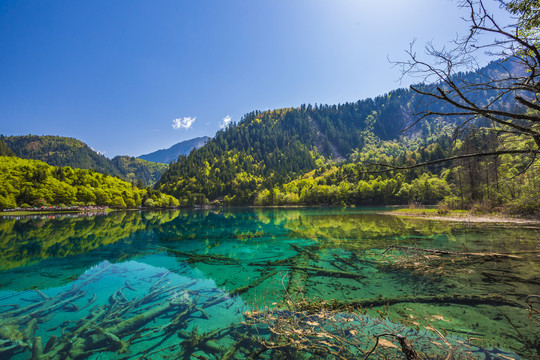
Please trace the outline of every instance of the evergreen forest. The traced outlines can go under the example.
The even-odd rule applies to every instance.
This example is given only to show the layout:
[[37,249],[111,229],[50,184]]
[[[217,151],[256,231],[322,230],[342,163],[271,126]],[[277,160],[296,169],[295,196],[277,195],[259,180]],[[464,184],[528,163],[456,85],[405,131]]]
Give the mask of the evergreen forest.
[[[439,204],[440,209],[472,209],[476,211],[497,211],[503,208],[509,213],[535,214],[540,206],[540,181],[535,156],[522,155],[535,144],[532,138],[523,134],[499,131],[487,118],[477,117],[471,120],[459,114],[426,118],[416,116],[420,111],[435,114],[452,113],[448,101],[429,101],[416,90],[398,89],[376,98],[335,105],[302,105],[297,107],[247,113],[239,123],[232,123],[218,132],[201,147],[172,161],[169,166],[127,156],[119,156],[109,159],[93,150],[79,140],[56,136],[2,136],[0,146],[3,168],[0,207],[89,204],[128,208],[140,206],[249,205],[265,206],[288,205],[354,205],[358,206],[415,204],[432,205]],[[474,94],[474,102],[522,113],[527,111],[518,104],[506,102],[498,89],[487,88]],[[494,79],[503,78],[502,69],[508,68],[502,59],[478,71],[458,74],[459,81],[475,84],[487,76]],[[422,92],[441,84],[429,85],[421,84],[416,87]],[[483,157],[467,156],[477,153],[493,153]],[[521,70],[512,64],[509,70],[518,74]],[[155,183],[154,189],[143,187]],[[443,161],[456,156],[455,161]]]
[[[517,134],[497,132],[490,122],[481,117],[469,122],[467,128],[459,129],[459,125],[465,121],[464,116],[442,116],[418,121],[415,115],[420,109],[440,113],[451,111],[449,103],[442,101],[429,101],[413,90],[399,89],[377,98],[336,105],[303,105],[299,107],[248,113],[240,122],[220,131],[203,147],[173,162],[157,183],[156,188],[178,198],[182,205],[217,203],[228,205],[342,205],[439,204],[443,207],[491,211],[503,206],[511,213],[534,213],[540,204],[540,182],[537,176],[538,164],[531,164],[528,156],[508,154],[467,158],[446,162],[441,161],[449,157],[488,152],[497,153],[500,149],[522,151],[531,147],[531,138]],[[502,61],[492,63],[481,71],[458,74],[459,78],[470,83],[480,82],[487,74],[494,78],[502,77]],[[487,89],[475,95],[474,101],[483,104],[494,104],[502,108],[512,106],[513,111],[526,111],[517,105],[504,102],[496,89]],[[427,90],[429,85],[418,85]]]

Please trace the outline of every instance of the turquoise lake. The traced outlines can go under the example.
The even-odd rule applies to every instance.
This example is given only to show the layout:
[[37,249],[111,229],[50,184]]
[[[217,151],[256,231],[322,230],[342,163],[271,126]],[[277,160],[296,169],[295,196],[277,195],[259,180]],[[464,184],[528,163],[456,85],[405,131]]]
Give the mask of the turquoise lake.
[[459,223],[405,218],[384,214],[385,209],[343,208],[305,208],[275,209],[241,208],[235,209],[116,212],[91,216],[51,215],[0,219],[0,359],[329,359],[340,358],[361,359],[374,347],[377,336],[385,333],[368,359],[406,359],[396,335],[403,335],[425,359],[540,359],[540,227],[532,225]]

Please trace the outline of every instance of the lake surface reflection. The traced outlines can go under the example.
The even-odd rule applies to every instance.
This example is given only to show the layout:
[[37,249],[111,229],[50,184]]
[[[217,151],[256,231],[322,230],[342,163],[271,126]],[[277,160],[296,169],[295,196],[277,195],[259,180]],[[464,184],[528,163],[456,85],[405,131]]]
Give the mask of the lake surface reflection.
[[[0,219],[0,358],[27,359],[144,359],[181,358],[188,359],[307,358],[306,352],[322,358],[336,358],[336,352],[347,358],[360,358],[374,346],[376,335],[390,332],[406,336],[418,351],[432,358],[445,358],[450,354],[457,358],[500,359],[537,358],[540,353],[540,300],[528,295],[540,295],[539,227],[526,225],[477,225],[400,218],[379,213],[385,209],[246,209],[190,211],[121,212],[89,217]],[[308,340],[325,340],[317,352],[305,344],[306,334],[291,334],[290,338],[306,347],[302,353],[284,346],[266,350],[254,337],[278,344],[281,339],[254,315],[265,309],[273,309],[264,321],[309,313],[293,304],[305,301],[329,304],[329,318],[310,318],[309,325],[316,333]],[[369,358],[405,358],[395,338],[387,337]],[[331,320],[333,326],[348,322],[339,347],[326,325]],[[347,317],[353,309],[363,308],[355,317]],[[414,250],[418,249],[443,249],[445,253]]]

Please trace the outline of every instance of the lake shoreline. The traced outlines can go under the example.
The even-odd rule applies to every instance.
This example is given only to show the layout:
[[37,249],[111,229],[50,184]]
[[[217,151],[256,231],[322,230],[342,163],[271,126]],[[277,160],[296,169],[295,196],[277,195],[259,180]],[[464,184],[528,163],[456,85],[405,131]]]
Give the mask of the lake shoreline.
[[106,206],[101,207],[67,207],[52,209],[32,209],[30,210],[26,209],[16,210],[12,209],[0,210],[0,217],[5,216],[16,216],[39,215],[50,215],[73,214],[90,214],[94,213],[101,214],[115,212],[130,211],[153,210],[181,209],[179,207],[161,207],[151,208],[147,207],[131,208],[113,208]]
[[439,214],[435,212],[431,213],[421,209],[415,209],[413,210],[407,210],[382,212],[382,214],[412,218],[416,218],[429,220],[448,221],[466,223],[500,223],[523,224],[540,225],[540,219],[536,218],[531,218],[513,217],[505,215],[495,214],[481,214],[477,215],[466,212],[451,212],[446,215]]

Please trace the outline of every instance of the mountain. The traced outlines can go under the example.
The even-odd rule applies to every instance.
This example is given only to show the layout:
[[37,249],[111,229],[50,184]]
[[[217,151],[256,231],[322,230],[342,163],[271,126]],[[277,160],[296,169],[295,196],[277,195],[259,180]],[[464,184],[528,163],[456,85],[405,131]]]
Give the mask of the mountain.
[[[451,134],[456,125],[469,120],[460,116],[418,119],[414,114],[421,110],[436,112],[451,112],[451,107],[447,102],[428,99],[409,89],[397,89],[384,95],[355,102],[335,105],[310,105],[262,112],[257,111],[246,114],[238,124],[220,131],[202,147],[172,163],[156,185],[157,188],[180,199],[186,205],[218,199],[230,204],[265,204],[288,203],[277,199],[278,194],[294,194],[301,203],[327,203],[338,186],[365,181],[366,188],[357,191],[370,197],[367,203],[374,204],[414,201],[420,198],[417,189],[422,187],[413,181],[429,170],[436,176],[443,170],[440,166],[416,171],[404,172],[384,190],[393,196],[382,193],[382,181],[390,180],[389,175],[362,175],[368,168],[367,161],[408,165],[442,158],[458,148],[452,149]],[[494,90],[488,89],[473,100],[479,104],[495,100],[502,106],[507,106]],[[471,83],[484,80],[480,73],[471,72],[459,75],[462,80]],[[437,184],[437,194],[447,194],[447,187],[428,177],[421,184]],[[484,120],[478,119],[467,123],[481,128],[490,124]],[[348,203],[364,203],[365,195],[358,195],[355,199],[347,198]],[[433,203],[441,197],[423,193],[422,197]],[[326,176],[322,176],[337,162],[345,162]],[[495,71],[498,65],[493,62],[482,71]],[[438,84],[419,84],[416,88],[427,89]],[[310,187],[297,186],[304,178]],[[461,132],[461,140],[468,136],[468,132]],[[322,193],[306,194],[313,189]],[[284,189],[287,185],[298,190]],[[406,133],[401,130],[413,126]],[[480,131],[476,136],[486,136]],[[390,178],[398,173],[392,171]],[[494,147],[498,141],[491,141]],[[471,181],[475,187],[478,181]]]
[[197,149],[203,146],[211,137],[203,136],[188,140],[178,143],[167,149],[162,149],[151,153],[138,156],[139,159],[147,160],[152,162],[168,164],[177,159],[181,155],[188,155],[193,149]]
[[[254,203],[256,192],[288,182],[324,164],[329,160],[347,160],[355,151],[362,151],[366,145],[379,141],[397,140],[403,137],[400,130],[410,123],[416,98],[412,90],[398,89],[384,96],[337,105],[303,105],[297,108],[280,109],[262,112],[257,111],[246,114],[238,124],[220,131],[201,148],[171,164],[157,184],[159,189],[179,198],[187,199],[188,203],[204,197],[211,200],[227,196],[239,204]],[[408,135],[412,137],[422,134],[428,138],[436,128],[421,125]]]
[[81,141],[73,138],[56,136],[47,136],[27,135],[25,136],[11,136],[7,137],[3,136],[0,138],[13,152],[16,156],[26,159],[41,160],[52,166],[69,166],[73,168],[84,169],[92,169],[98,172],[108,174],[122,178],[129,181],[134,181],[141,180],[143,185],[153,185],[160,177],[162,172],[166,169],[166,165],[153,163],[127,156],[117,156],[111,160],[98,153]]
[[167,165],[160,163],[152,162],[137,158],[128,156],[117,156],[110,160],[113,166],[119,171],[121,175],[120,177],[132,182],[142,181],[139,185],[149,186],[155,184],[160,178],[163,172],[167,169]]
[[157,188],[176,197],[188,199],[188,204],[205,198],[214,199],[227,195],[236,196],[244,203],[249,203],[249,199],[263,183],[268,186],[285,181],[314,168],[317,156],[314,144],[317,135],[307,116],[298,109],[281,109],[273,111],[249,113],[238,125],[221,130],[201,148],[193,151],[187,156],[180,156],[177,162],[171,164],[158,183]]
[[178,205],[178,200],[151,189],[140,189],[130,183],[109,175],[102,174],[92,170],[63,167],[51,166],[42,161],[25,159],[13,156],[0,156],[0,208],[10,208],[34,206],[47,206],[94,205],[109,206],[117,208],[134,208],[138,206],[159,207]]
[[14,156],[14,154],[12,150],[1,140],[0,141],[0,156]]
[[90,169],[103,173],[107,173],[114,176],[120,176],[120,173],[105,156],[99,154],[81,141],[73,138],[56,136],[47,136],[28,135],[24,136],[17,136],[1,137],[6,144],[18,157],[26,159],[41,160],[52,166],[69,166],[73,168]]

